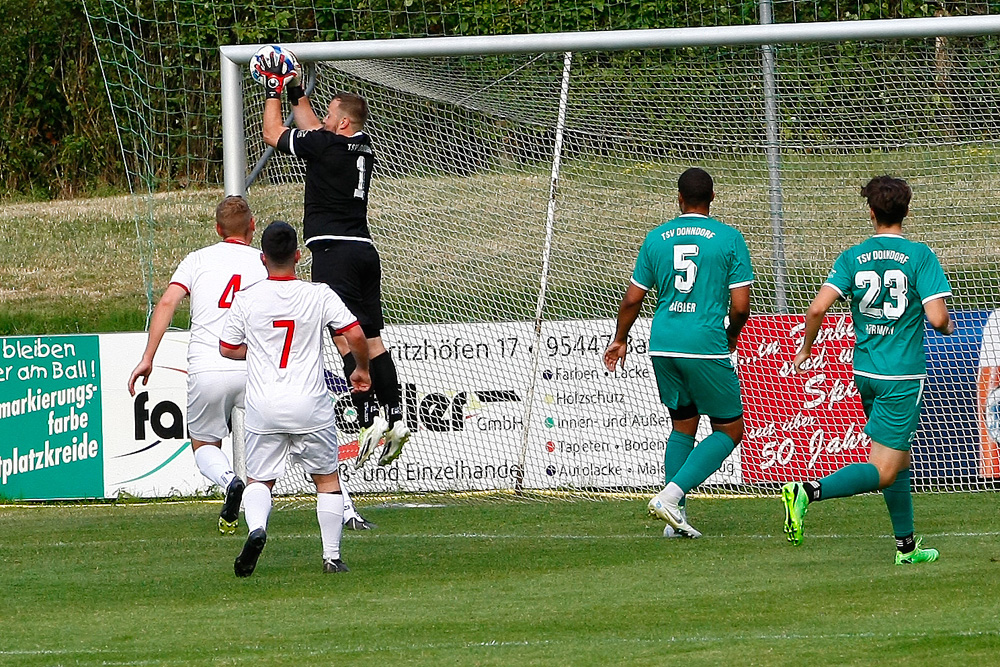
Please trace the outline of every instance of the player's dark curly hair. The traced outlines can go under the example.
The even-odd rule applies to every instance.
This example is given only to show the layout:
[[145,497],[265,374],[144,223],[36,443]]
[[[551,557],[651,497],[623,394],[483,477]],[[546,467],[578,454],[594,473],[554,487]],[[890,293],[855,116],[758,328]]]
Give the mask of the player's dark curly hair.
[[692,167],[683,172],[678,180],[678,190],[686,205],[699,206],[712,202],[714,187],[712,177],[702,168]]
[[292,261],[297,249],[297,235],[295,229],[285,221],[275,220],[264,231],[261,238],[261,247],[264,254],[270,263],[277,265],[285,265]]
[[885,225],[893,225],[901,223],[908,213],[912,194],[911,188],[904,180],[887,175],[872,178],[861,190],[861,195],[866,198],[869,206],[874,213],[877,221]]

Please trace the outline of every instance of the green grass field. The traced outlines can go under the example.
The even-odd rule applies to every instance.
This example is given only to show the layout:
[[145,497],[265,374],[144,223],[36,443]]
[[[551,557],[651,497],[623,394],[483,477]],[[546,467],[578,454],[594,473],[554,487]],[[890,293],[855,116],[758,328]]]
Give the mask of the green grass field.
[[[219,188],[32,204],[0,201],[0,335],[28,335],[145,329],[148,292],[156,300],[185,253],[215,241],[213,210],[223,194]],[[389,323],[533,320],[538,299],[549,189],[549,165],[532,163],[515,169],[458,176],[424,173],[374,180],[369,220],[386,268],[383,297]],[[869,176],[887,171],[907,177],[914,188],[914,202],[906,231],[935,248],[952,282],[954,307],[979,308],[996,305],[994,285],[1000,280],[1000,230],[995,199],[1000,150],[964,146],[928,146],[888,151],[810,153],[790,151],[783,158],[783,223],[789,307],[805,309],[839,251],[869,235],[868,219],[857,190]],[[545,314],[548,319],[613,318],[640,242],[648,230],[676,213],[676,176],[690,160],[639,162],[620,156],[589,156],[564,163],[551,248]],[[717,156],[701,162],[717,179],[714,213],[744,231],[755,268],[754,312],[774,312],[776,296],[767,171],[762,153]],[[299,225],[302,213],[302,184],[262,185],[252,187],[249,200],[262,225],[278,217]],[[308,278],[310,255],[306,253],[299,274]],[[187,327],[187,312],[181,311],[174,325]]]
[[216,505],[206,502],[24,507],[0,506],[0,591],[6,604],[0,629],[0,665],[642,665],[995,664],[1000,638],[1000,517],[993,494],[919,495],[915,499],[918,529],[943,555],[938,563],[906,567],[893,566],[888,519],[880,496],[868,496],[817,504],[809,512],[804,545],[794,549],[783,539],[779,501],[772,499],[691,499],[691,521],[707,535],[699,541],[660,538],[663,524],[643,516],[643,501],[519,503],[431,507],[368,506],[362,509],[378,530],[344,535],[343,554],[351,573],[325,576],[320,569],[318,529],[309,502],[277,509],[271,516],[268,544],[253,577],[235,579],[231,564],[245,536],[222,537],[214,531]]

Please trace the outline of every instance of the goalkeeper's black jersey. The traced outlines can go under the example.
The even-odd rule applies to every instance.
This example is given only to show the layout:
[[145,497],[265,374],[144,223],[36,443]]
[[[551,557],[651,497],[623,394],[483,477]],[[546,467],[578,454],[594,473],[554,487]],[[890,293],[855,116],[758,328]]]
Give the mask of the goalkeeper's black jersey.
[[312,131],[290,130],[283,134],[278,143],[278,149],[304,159],[306,164],[303,231],[306,244],[321,241],[354,240],[371,240],[367,219],[368,192],[374,164],[374,157],[369,136],[361,132],[349,137],[340,135],[322,129]]

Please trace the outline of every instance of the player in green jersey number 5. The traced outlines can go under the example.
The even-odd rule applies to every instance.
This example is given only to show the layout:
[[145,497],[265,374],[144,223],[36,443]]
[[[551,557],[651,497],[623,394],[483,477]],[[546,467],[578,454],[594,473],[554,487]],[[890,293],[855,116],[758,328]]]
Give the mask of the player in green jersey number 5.
[[[668,407],[673,425],[664,454],[665,488],[649,502],[649,512],[669,523],[663,535],[699,538],[701,534],[686,521],[685,494],[716,472],[742,438],[744,430],[740,387],[729,356],[750,313],[750,286],[754,279],[746,243],[740,232],[708,215],[714,192],[712,177],[702,169],[690,168],[678,180],[678,200],[682,215],[649,231],[640,249],[632,279],[619,308],[615,338],[604,353],[605,366],[612,372],[619,363],[624,368],[628,334],[637,317],[648,290],[657,290],[657,304],[651,327],[649,348],[661,402]],[[709,415],[713,433],[694,446],[701,414]]]
[[817,481],[788,483],[782,489],[787,539],[795,546],[802,543],[803,520],[810,502],[882,490],[897,543],[896,565],[937,561],[938,550],[923,548],[914,536],[910,472],[910,448],[918,426],[925,377],[924,314],[933,328],[945,335],[955,332],[944,298],[951,296],[951,288],[935,254],[924,244],[904,239],[901,224],[908,211],[912,193],[906,181],[886,175],[872,179],[861,191],[868,203],[875,233],[869,239],[841,253],[808,310],[803,343],[793,362],[797,373],[803,372],[827,310],[839,299],[850,300],[855,335],[854,376],[867,420],[864,431],[872,440],[868,462],[851,464]]

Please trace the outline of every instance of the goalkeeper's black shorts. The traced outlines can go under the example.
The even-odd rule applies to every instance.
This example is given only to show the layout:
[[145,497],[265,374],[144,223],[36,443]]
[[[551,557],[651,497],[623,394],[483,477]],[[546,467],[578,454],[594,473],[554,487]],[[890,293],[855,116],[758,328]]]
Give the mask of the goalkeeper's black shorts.
[[327,283],[357,318],[367,338],[378,336],[384,327],[384,322],[381,304],[381,266],[379,254],[373,244],[362,241],[316,241],[308,245],[312,255],[312,281]]

